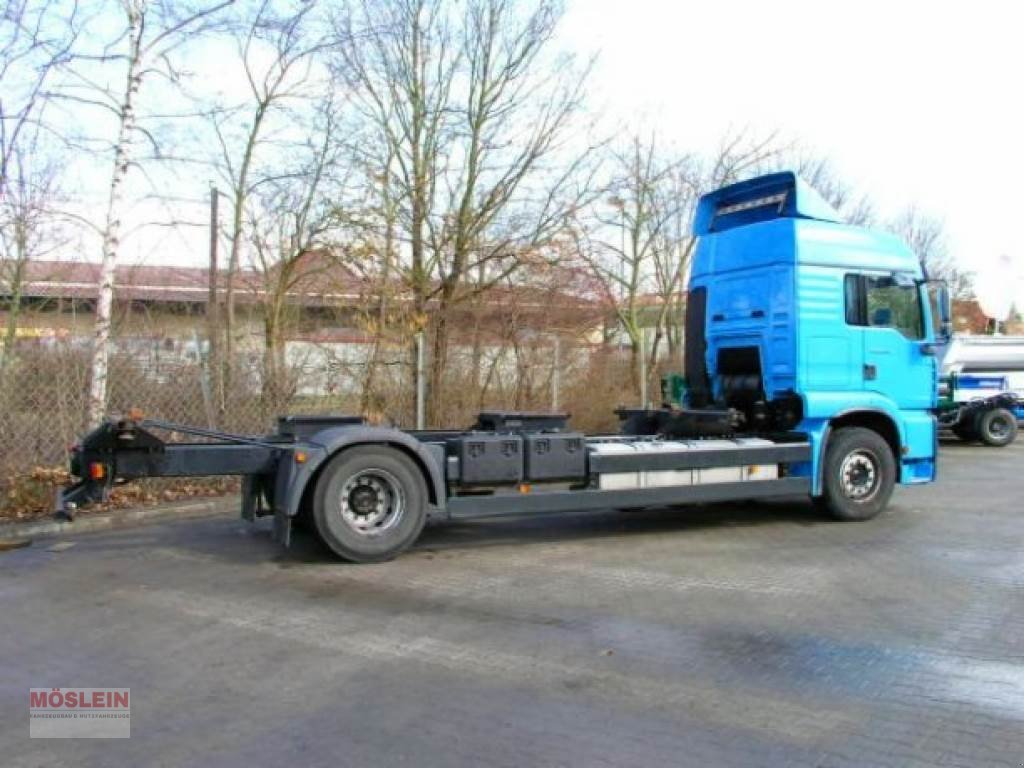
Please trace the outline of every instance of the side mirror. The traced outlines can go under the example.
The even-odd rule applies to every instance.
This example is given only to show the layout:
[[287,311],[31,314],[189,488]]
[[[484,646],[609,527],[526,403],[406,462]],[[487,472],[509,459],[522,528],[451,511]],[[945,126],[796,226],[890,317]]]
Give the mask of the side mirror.
[[952,336],[953,329],[951,299],[947,284],[940,280],[932,280],[927,284],[932,298],[932,304],[937,314],[940,341],[948,341]]
[[937,304],[939,312],[941,333],[944,339],[948,340],[952,335],[953,324],[952,317],[951,299],[948,288],[945,282],[939,284],[937,299]]

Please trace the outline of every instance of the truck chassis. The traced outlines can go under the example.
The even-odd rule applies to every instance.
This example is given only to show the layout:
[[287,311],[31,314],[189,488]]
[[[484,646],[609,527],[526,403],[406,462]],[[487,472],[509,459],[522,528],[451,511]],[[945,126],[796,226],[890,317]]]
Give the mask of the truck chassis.
[[[295,518],[310,524],[330,548],[344,559],[367,562],[389,559],[413,543],[427,517],[449,520],[607,508],[632,508],[808,494],[811,488],[809,473],[795,474],[794,467],[811,462],[811,444],[801,432],[725,437],[734,414],[701,411],[698,421],[713,437],[667,433],[588,436],[568,429],[565,414],[482,413],[472,429],[461,431],[406,431],[368,424],[358,417],[281,417],[276,432],[263,436],[245,436],[138,418],[112,419],[87,435],[73,451],[72,470],[80,479],[57,494],[57,512],[71,519],[82,505],[106,500],[113,485],[142,477],[242,476],[241,517],[250,520],[273,514],[275,538],[287,546]],[[177,442],[157,436],[163,432],[200,439],[192,442]],[[684,412],[677,411],[670,424],[694,425]]]

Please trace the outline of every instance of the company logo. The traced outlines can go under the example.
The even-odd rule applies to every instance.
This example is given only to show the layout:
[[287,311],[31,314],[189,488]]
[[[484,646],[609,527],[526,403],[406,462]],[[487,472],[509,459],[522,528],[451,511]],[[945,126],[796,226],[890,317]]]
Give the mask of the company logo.
[[130,688],[32,688],[29,692],[30,738],[130,738]]

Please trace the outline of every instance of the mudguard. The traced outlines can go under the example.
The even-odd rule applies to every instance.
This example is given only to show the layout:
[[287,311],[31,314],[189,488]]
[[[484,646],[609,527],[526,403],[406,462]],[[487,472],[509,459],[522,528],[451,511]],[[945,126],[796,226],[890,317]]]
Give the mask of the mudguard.
[[447,506],[443,468],[443,451],[434,450],[408,434],[394,428],[365,425],[346,425],[326,429],[316,433],[308,440],[296,446],[295,451],[306,451],[306,461],[302,463],[291,461],[282,461],[279,466],[275,486],[274,511],[282,511],[289,517],[294,517],[298,512],[304,494],[321,467],[341,450],[361,445],[389,445],[405,452],[418,464],[425,477],[431,504],[441,511]]

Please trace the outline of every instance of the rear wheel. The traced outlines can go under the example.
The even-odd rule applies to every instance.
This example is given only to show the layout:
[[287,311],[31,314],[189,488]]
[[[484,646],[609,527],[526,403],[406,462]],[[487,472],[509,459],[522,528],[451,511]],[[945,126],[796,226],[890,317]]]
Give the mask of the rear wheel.
[[995,447],[1003,447],[1009,445],[1015,440],[1018,429],[1016,418],[1014,414],[1005,408],[997,408],[984,412],[978,419],[978,433],[981,441],[987,445]]
[[427,489],[422,473],[410,458],[398,450],[382,446],[354,447],[334,457],[323,470],[316,485],[312,514],[316,529],[321,539],[334,553],[347,560],[361,563],[386,561],[393,558],[411,545],[419,535],[426,520]]
[[823,471],[823,495],[819,502],[833,518],[845,521],[868,520],[878,515],[886,506],[894,488],[897,477],[896,462],[889,444],[875,431],[860,427],[844,427],[833,433],[827,447]]

